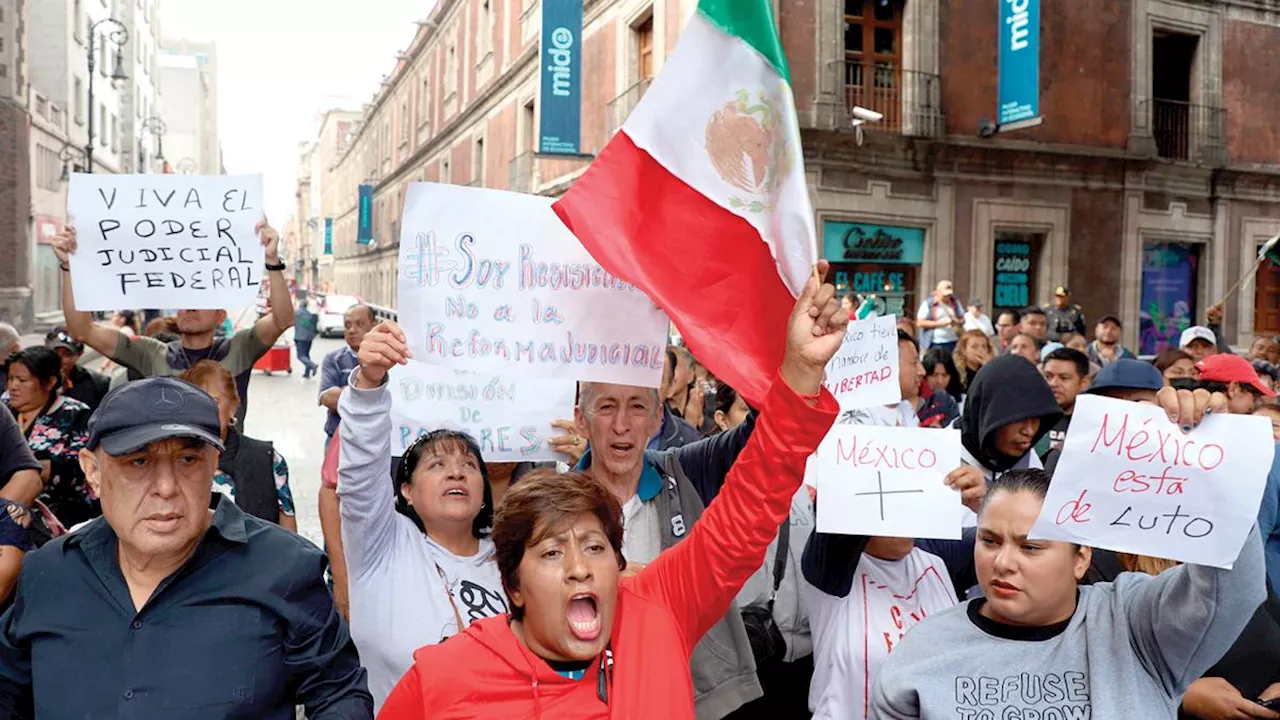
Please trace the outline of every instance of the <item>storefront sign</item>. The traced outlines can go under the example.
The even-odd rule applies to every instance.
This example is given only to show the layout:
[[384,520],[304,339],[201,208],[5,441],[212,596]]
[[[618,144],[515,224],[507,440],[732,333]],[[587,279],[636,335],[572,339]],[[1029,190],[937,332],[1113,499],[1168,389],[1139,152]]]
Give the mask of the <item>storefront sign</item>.
[[544,0],[542,4],[540,124],[538,152],[546,154],[577,155],[580,150],[581,128],[581,69],[583,0]]
[[369,244],[373,236],[373,185],[362,184],[358,186],[358,211],[357,244]]
[[1033,269],[1032,246],[1030,242],[1022,240],[998,240],[995,244],[995,256],[993,299],[992,308],[1024,308],[1031,304],[1031,273]]
[[827,221],[823,223],[824,258],[834,263],[871,263],[920,265],[923,258],[924,230],[920,228],[885,226]]
[[1040,0],[1000,0],[998,20],[999,49],[998,56],[998,101],[997,124],[1000,130],[1012,130],[1040,124],[1039,102],[1040,84]]
[[1181,332],[1194,322],[1198,255],[1196,246],[1182,243],[1167,243],[1144,248],[1141,284],[1141,303],[1139,314],[1140,354],[1156,354],[1169,347],[1178,347]]

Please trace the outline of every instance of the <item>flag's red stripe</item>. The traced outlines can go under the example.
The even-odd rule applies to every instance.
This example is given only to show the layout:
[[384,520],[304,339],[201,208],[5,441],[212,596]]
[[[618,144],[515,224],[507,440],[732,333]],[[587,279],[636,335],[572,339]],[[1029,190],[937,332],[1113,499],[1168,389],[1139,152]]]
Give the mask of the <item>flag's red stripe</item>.
[[787,321],[795,301],[780,278],[774,258],[756,230],[745,220],[727,211],[672,175],[620,131],[577,182],[554,206],[556,213],[605,269],[644,290],[672,318],[692,352],[721,380],[729,384],[757,408],[761,405],[782,359]]

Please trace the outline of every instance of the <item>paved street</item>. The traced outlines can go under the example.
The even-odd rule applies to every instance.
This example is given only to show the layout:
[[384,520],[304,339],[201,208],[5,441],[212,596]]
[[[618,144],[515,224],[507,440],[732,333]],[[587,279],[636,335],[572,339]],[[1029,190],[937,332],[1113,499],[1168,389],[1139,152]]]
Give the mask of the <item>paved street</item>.
[[[297,511],[299,533],[322,547],[323,543],[317,508],[324,440],[323,428],[326,412],[317,402],[319,379],[302,380],[302,366],[294,356],[293,373],[268,375],[255,371],[249,386],[250,403],[246,423],[247,434],[255,438],[272,442],[289,465],[291,485]],[[343,340],[317,338],[313,345],[311,357],[318,365],[325,352],[341,347]]]

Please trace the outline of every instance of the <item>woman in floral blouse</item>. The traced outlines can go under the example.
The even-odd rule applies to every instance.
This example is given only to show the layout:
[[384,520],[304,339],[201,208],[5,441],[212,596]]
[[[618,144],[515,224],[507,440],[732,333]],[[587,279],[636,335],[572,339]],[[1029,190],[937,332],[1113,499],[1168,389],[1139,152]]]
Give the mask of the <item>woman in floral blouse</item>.
[[100,502],[86,482],[77,457],[86,441],[90,408],[80,401],[61,396],[59,390],[62,384],[60,359],[55,352],[44,347],[32,346],[13,354],[5,362],[9,395],[8,408],[17,420],[30,448],[42,467],[43,492],[40,499],[64,527],[68,528],[101,515]]
[[226,448],[220,455],[217,472],[213,478],[214,500],[220,495],[235,503],[248,514],[273,522],[292,531],[297,531],[294,503],[288,480],[288,467],[284,459],[270,443],[243,436],[235,426],[240,400],[233,375],[218,363],[210,360],[202,360],[183,373],[181,379],[209,393],[218,404],[223,442]]

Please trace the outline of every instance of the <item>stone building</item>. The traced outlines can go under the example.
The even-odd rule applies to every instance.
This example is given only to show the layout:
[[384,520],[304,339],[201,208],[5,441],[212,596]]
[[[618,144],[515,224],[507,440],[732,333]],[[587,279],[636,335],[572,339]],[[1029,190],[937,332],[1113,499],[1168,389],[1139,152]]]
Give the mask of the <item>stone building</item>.
[[[1041,0],[1041,126],[1006,132],[996,130],[997,0],[816,0],[775,3],[797,103],[819,239],[843,289],[877,296],[888,310],[913,313],[938,279],[952,279],[961,297],[980,296],[991,309],[1049,302],[1055,286],[1068,285],[1091,319],[1112,312],[1124,319],[1126,344],[1150,353],[1195,321],[1249,270],[1259,245],[1280,231],[1280,128],[1268,112],[1280,93],[1280,63],[1257,51],[1280,40],[1280,3],[1275,0]],[[657,73],[696,3],[692,0],[587,0],[584,7],[582,158],[543,157],[532,152],[537,125],[539,0],[440,0],[365,108],[346,152],[326,174],[322,215],[333,220],[336,289],[393,305],[399,217],[407,184],[422,179],[555,195],[564,191],[614,132]],[[1267,261],[1249,286],[1227,304],[1225,332],[1234,343],[1248,343],[1256,333],[1280,334],[1280,270]],[[356,244],[357,187],[374,186],[373,243]],[[865,126],[861,142],[849,119],[854,105],[880,112],[884,119]]]

